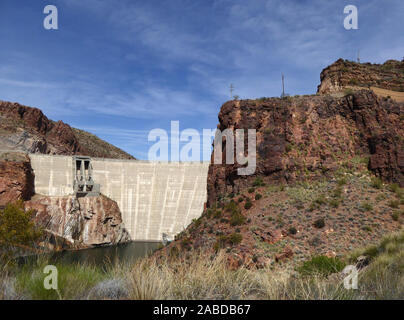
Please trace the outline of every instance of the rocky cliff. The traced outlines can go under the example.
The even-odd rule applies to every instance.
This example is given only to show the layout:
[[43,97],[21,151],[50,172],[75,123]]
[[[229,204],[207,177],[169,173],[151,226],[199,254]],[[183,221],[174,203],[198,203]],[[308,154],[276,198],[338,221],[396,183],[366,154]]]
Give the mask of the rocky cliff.
[[[380,90],[400,93],[402,82],[402,62],[387,62],[383,65],[358,64],[339,60],[323,71],[318,95],[227,101],[220,109],[218,127],[222,132],[226,129],[257,129],[257,164],[255,173],[250,176],[237,175],[238,164],[224,165],[210,164],[208,178],[208,197],[207,210],[159,254],[187,258],[189,250],[202,250],[214,253],[223,248],[232,269],[242,265],[250,267],[263,267],[287,260],[296,263],[318,254],[334,256],[379,240],[385,233],[399,229],[404,217],[404,181],[404,104],[391,97],[378,95],[372,85],[378,85]],[[223,139],[223,157],[227,140]]]
[[34,193],[34,174],[31,166],[29,157],[27,155],[19,153],[0,153],[0,208],[3,207],[9,203],[22,199],[23,200],[29,200]]
[[372,91],[360,90],[338,98],[327,95],[303,96],[284,99],[275,98],[255,100],[229,101],[222,106],[219,115],[219,129],[223,131],[228,128],[233,130],[255,128],[257,132],[257,168],[254,176],[238,176],[237,171],[238,165],[211,165],[209,169],[208,184],[208,205],[213,205],[223,194],[236,193],[251,183],[255,176],[263,176],[274,182],[289,183],[304,178],[316,178],[330,175],[346,162],[355,157],[367,157],[369,161],[369,169],[384,180],[404,185],[404,147],[403,143],[404,123],[403,114],[404,104],[395,102],[390,99],[380,99]]
[[135,159],[131,155],[85,131],[72,128],[61,121],[55,122],[47,118],[40,109],[25,106],[15,103],[0,101],[0,150],[11,150],[32,153],[71,155],[75,154],[86,155],[94,157],[128,159]]
[[358,63],[346,60],[340,59],[323,70],[320,75],[321,83],[318,87],[318,93],[323,94],[332,93],[336,93],[348,87],[365,88],[370,88],[372,87],[384,89],[397,92],[404,92],[404,61],[388,60],[384,64]]
[[51,197],[36,195],[29,201],[25,202],[26,209],[33,209],[36,213],[34,219],[35,223],[46,231],[46,237],[44,245],[54,249],[62,248],[79,249],[97,246],[116,244],[129,241],[130,237],[123,225],[121,213],[116,202],[102,195],[94,197],[88,197],[76,198],[75,196],[55,197]]

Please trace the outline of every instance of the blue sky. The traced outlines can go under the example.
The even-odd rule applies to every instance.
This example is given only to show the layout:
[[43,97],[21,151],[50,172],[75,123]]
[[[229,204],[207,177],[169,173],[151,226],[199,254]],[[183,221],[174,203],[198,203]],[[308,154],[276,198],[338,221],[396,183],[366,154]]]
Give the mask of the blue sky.
[[[279,96],[281,92],[280,78],[283,71],[286,78],[286,92],[293,95],[315,93],[321,70],[340,57],[353,60],[360,48],[361,60],[380,63],[388,59],[402,59],[404,55],[404,0],[328,1],[288,0],[171,0],[167,1],[59,0],[0,0],[0,99],[41,108],[49,118],[66,122],[75,127],[87,130],[141,159],[146,159],[149,148],[153,143],[147,141],[148,132],[155,128],[169,129],[171,120],[180,120],[180,129],[193,128],[199,130],[216,128],[220,106],[229,98],[229,86],[232,82],[239,98],[253,98]],[[43,28],[43,9],[48,4],[56,5],[59,12],[59,30],[49,31]],[[357,5],[359,12],[359,29],[347,31],[343,28],[344,7],[349,4]]]

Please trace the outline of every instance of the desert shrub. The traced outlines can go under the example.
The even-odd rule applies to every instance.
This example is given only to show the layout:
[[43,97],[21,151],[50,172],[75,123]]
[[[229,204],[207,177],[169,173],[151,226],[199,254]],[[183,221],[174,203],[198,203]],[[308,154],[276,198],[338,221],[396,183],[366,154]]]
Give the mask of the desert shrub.
[[334,190],[332,196],[335,198],[341,198],[343,193],[343,190],[341,186],[340,186],[335,189]]
[[396,200],[392,200],[390,201],[389,201],[388,205],[392,208],[396,209],[396,207],[397,209],[400,203],[400,201]]
[[314,226],[319,229],[324,227],[325,226],[325,222],[324,218],[320,218],[316,220],[315,219]]
[[361,205],[360,210],[365,212],[372,211],[373,209],[373,205],[371,203],[367,202],[363,202]]
[[386,199],[386,196],[384,194],[380,194],[376,197],[376,201],[381,201]]
[[337,257],[330,258],[326,256],[313,256],[310,260],[306,261],[299,267],[297,269],[298,272],[303,275],[320,275],[325,277],[333,273],[340,272],[343,270],[346,264]]
[[243,197],[239,197],[238,200],[239,204],[240,203],[244,201],[244,198]]
[[2,210],[0,210],[0,242],[2,251],[5,256],[9,256],[15,247],[32,248],[42,235],[42,231],[33,223],[32,218],[34,211],[32,210],[25,210],[22,200],[15,203],[9,204]]
[[235,245],[241,243],[243,237],[242,236],[240,233],[234,233],[228,236],[228,241],[233,245]]
[[394,221],[398,221],[399,219],[399,213],[396,211],[392,213],[392,218]]
[[320,195],[320,196],[313,200],[309,208],[310,211],[313,211],[320,208],[321,206],[322,205],[326,203],[327,201],[324,195]]
[[260,194],[256,194],[255,196],[255,200],[258,200],[262,198],[262,195]]
[[215,209],[213,215],[214,218],[216,219],[220,219],[222,216],[222,211],[218,209]]
[[382,189],[383,185],[383,183],[381,179],[377,177],[373,177],[371,180],[371,186],[377,189]]
[[248,189],[248,193],[252,193],[256,190],[254,189],[256,188],[252,187]]
[[181,244],[182,248],[187,249],[185,250],[190,250],[191,248],[192,241],[188,238],[185,238],[181,240]]
[[297,229],[294,227],[290,227],[288,230],[289,234],[295,235],[297,233]]
[[239,209],[237,205],[234,201],[230,201],[230,202],[226,204],[224,208],[225,212],[227,212],[231,214],[233,214],[239,211]]
[[245,223],[246,219],[240,212],[233,214],[230,219],[230,223],[232,226],[236,226],[241,225]]
[[249,200],[245,203],[244,208],[248,210],[249,209],[252,207],[252,204],[250,200]]
[[331,199],[329,202],[330,206],[336,208],[338,208],[340,204],[340,200],[338,199]]
[[202,221],[199,217],[198,219],[194,219],[192,220],[193,226],[193,227],[197,228],[201,225]]
[[402,197],[403,195],[403,190],[398,184],[394,183],[389,186],[389,190],[392,192],[394,192],[398,197]]
[[323,205],[327,202],[325,196],[323,195],[321,195],[315,199],[314,202],[319,205]]
[[265,184],[262,179],[261,177],[256,177],[256,178],[253,183],[253,187],[256,187],[265,186]]
[[362,227],[363,232],[364,231],[371,232],[372,230],[372,228],[370,226],[366,225]]
[[338,179],[337,182],[338,185],[341,186],[345,185],[347,183],[347,179],[343,177],[343,178]]

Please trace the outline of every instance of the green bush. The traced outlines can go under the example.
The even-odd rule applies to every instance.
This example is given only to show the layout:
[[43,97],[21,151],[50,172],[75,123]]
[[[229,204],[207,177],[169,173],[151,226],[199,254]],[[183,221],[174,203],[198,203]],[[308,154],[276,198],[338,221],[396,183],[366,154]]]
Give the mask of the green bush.
[[241,243],[243,237],[242,236],[240,233],[234,233],[228,236],[228,241],[233,245],[235,245]]
[[392,213],[392,218],[394,221],[398,221],[399,219],[399,213],[396,211]]
[[2,210],[0,210],[0,242],[3,252],[6,256],[10,254],[13,248],[20,246],[29,247],[33,247],[40,238],[42,234],[42,230],[40,228],[36,227],[32,220],[34,213],[33,209],[25,211],[23,201],[17,201],[19,202],[9,204]]
[[383,183],[381,179],[376,177],[373,177],[371,180],[371,186],[377,189],[382,189],[383,185]]
[[403,196],[403,190],[398,184],[394,183],[389,186],[389,189],[390,191],[395,193],[397,197],[402,198]]
[[366,225],[367,226],[363,226],[362,229],[364,231],[371,232],[372,230],[372,228],[370,226]]
[[297,233],[297,229],[294,227],[290,227],[288,230],[289,234],[295,235]]
[[400,201],[396,200],[391,200],[388,205],[392,208],[396,209],[397,208],[399,207]]
[[262,195],[260,194],[256,194],[255,196],[255,200],[258,200],[262,198]]
[[245,223],[246,219],[240,212],[237,213],[232,215],[230,219],[230,223],[232,226],[236,226],[241,225]]
[[361,206],[360,210],[365,212],[372,211],[373,209],[373,205],[371,203],[367,202],[363,202],[361,205]]
[[324,227],[325,226],[325,222],[324,218],[320,218],[318,219],[314,222],[314,226],[319,229]]
[[261,177],[257,177],[254,181],[253,183],[253,187],[256,187],[265,186],[265,184],[262,179]]
[[253,187],[248,189],[248,193],[253,193],[255,190],[255,188]]
[[215,209],[213,215],[214,218],[217,219],[221,218],[222,214],[222,211],[218,209]]
[[329,203],[331,207],[338,208],[340,204],[340,200],[338,199],[331,199]]
[[233,201],[231,201],[225,205],[224,208],[225,212],[227,212],[231,214],[237,213],[239,210],[238,205]]
[[251,200],[250,202],[249,200],[245,203],[244,207],[246,210],[250,209],[252,206]]
[[336,257],[332,258],[325,256],[315,256],[310,260],[306,261],[297,269],[300,274],[305,275],[319,275],[325,277],[333,273],[340,272],[343,270],[346,264],[342,261]]
[[340,178],[337,182],[338,185],[341,186],[345,185],[347,182],[346,178]]

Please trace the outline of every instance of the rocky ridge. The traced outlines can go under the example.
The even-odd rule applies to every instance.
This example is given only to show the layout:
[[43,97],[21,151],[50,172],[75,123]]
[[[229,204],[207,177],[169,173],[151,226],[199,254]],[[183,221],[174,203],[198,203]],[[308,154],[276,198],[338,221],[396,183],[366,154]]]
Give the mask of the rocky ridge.
[[[253,268],[269,266],[291,260],[291,265],[317,254],[337,256],[379,240],[385,233],[399,229],[403,219],[404,192],[400,187],[404,186],[404,122],[403,112],[404,104],[388,96],[382,97],[369,88],[375,85],[390,91],[401,90],[403,62],[391,61],[382,65],[358,64],[340,59],[322,72],[317,95],[228,101],[220,108],[218,130],[257,129],[257,165],[255,174],[251,176],[238,176],[237,171],[239,165],[215,165],[212,158],[208,176],[208,199],[207,208],[200,219],[195,221],[158,255],[187,257],[192,249],[214,253],[220,250],[226,253],[230,268],[236,268],[242,265]],[[227,140],[223,139],[223,157]]]
[[0,153],[0,208],[3,207],[9,203],[19,200],[29,200],[34,193],[34,174],[31,166],[29,157],[27,155],[18,153]]
[[30,153],[37,153],[67,155],[73,155],[75,154],[106,158],[134,159],[133,156],[87,132],[73,128],[61,121],[54,122],[46,117],[40,109],[25,106],[15,103],[0,101],[0,150],[7,150],[20,151]]

